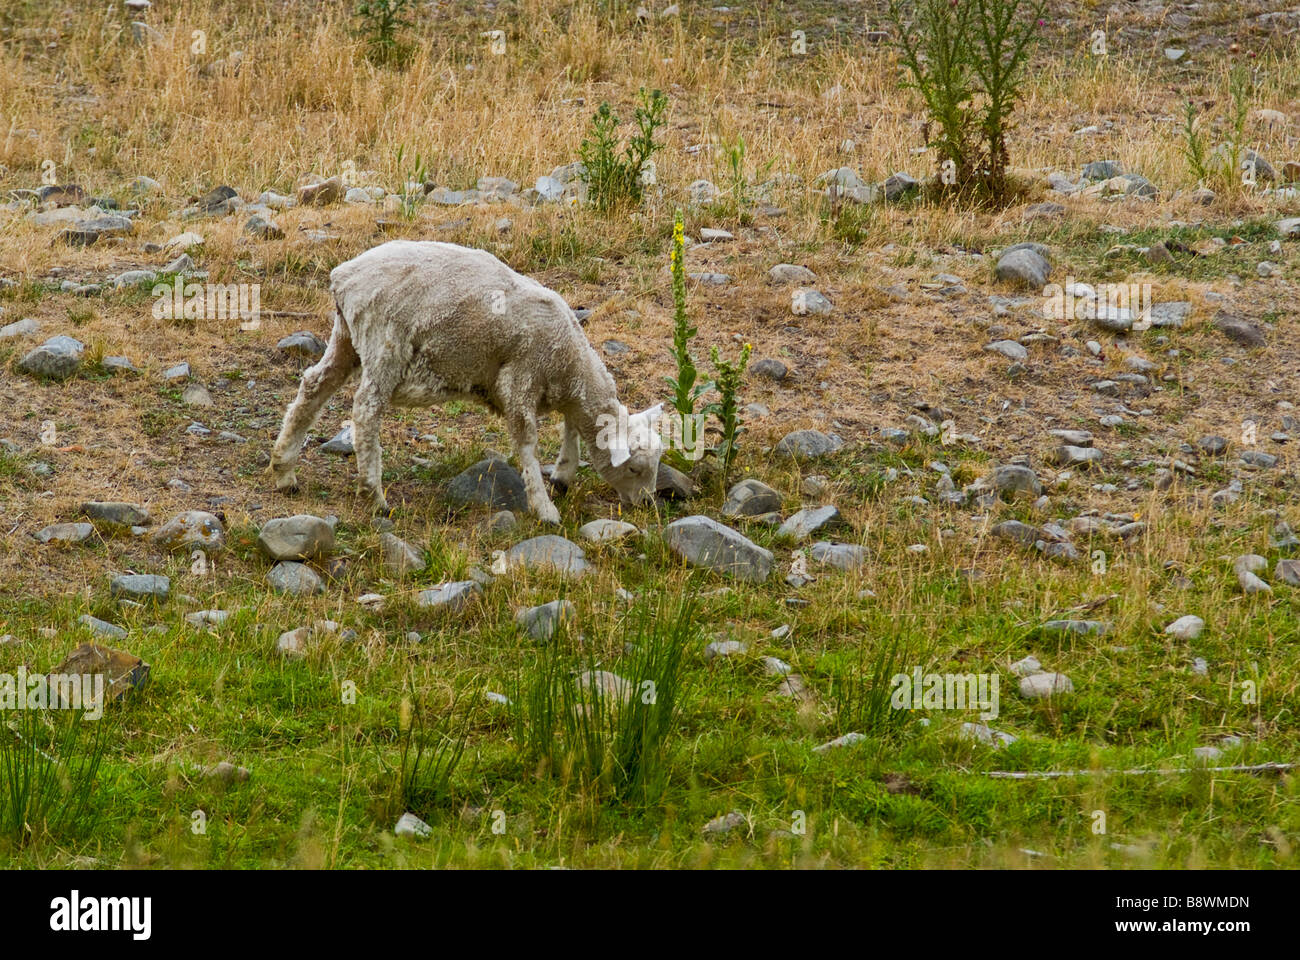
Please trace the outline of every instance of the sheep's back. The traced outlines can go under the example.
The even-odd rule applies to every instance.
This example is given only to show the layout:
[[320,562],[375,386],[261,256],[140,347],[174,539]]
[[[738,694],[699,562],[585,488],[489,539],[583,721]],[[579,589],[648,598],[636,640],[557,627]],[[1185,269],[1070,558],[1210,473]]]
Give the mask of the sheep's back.
[[500,367],[522,356],[547,377],[566,377],[591,349],[571,311],[557,293],[518,273],[487,252],[440,242],[390,241],[336,267],[331,274],[331,291],[364,367],[376,364],[397,372],[397,379],[437,379],[465,390],[472,386],[491,386]]

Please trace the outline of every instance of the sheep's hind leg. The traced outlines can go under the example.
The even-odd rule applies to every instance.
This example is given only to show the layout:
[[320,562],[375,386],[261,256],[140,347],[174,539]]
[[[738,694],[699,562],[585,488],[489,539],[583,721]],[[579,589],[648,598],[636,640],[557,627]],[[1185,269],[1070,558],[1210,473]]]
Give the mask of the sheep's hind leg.
[[381,416],[387,400],[386,395],[376,383],[364,375],[356,391],[353,404],[353,432],[359,478],[359,493],[368,500],[370,507],[374,513],[386,513],[388,509],[382,482],[382,455],[379,440],[379,431]]
[[538,431],[535,417],[529,414],[510,417],[509,426],[513,444],[517,452],[530,510],[544,523],[559,525],[560,514],[548,495],[537,455]]
[[579,433],[570,419],[566,417],[564,425],[563,439],[559,455],[552,474],[552,483],[563,491],[567,491],[575,480],[579,462]]
[[323,405],[349,378],[358,365],[358,356],[344,326],[336,319],[335,327],[325,353],[319,362],[304,372],[296,398],[286,411],[281,430],[274,446],[269,469],[279,490],[292,490],[297,488],[295,468],[307,432],[315,421]]

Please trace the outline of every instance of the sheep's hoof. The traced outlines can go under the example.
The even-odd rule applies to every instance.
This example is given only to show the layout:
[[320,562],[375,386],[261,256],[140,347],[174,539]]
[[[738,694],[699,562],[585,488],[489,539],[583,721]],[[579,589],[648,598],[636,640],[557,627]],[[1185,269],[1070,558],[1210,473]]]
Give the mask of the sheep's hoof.
[[273,469],[275,489],[282,492],[296,492],[299,488],[295,472],[291,470],[286,473],[275,472]]
[[546,504],[537,511],[537,516],[540,522],[553,526],[559,526],[561,523],[561,519],[558,509],[552,504]]
[[546,478],[549,486],[557,495],[562,496],[567,495],[570,487],[570,482],[566,480],[553,476]]

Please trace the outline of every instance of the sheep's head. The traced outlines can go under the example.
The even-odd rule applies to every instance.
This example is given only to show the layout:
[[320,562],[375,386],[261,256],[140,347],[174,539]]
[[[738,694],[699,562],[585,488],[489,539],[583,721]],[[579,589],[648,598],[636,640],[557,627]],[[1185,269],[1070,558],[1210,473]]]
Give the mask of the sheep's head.
[[613,430],[607,449],[609,464],[607,468],[600,471],[605,480],[612,485],[624,503],[635,504],[648,502],[654,498],[659,461],[665,447],[658,431],[658,422],[662,412],[661,404],[632,415],[621,404],[619,420],[626,424],[625,430]]

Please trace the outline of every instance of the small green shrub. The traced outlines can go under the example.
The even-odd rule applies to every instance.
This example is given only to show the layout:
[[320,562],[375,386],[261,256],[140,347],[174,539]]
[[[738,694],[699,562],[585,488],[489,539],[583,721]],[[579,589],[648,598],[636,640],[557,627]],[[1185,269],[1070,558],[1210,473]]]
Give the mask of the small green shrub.
[[634,112],[633,120],[636,130],[620,152],[619,119],[608,103],[602,103],[590,121],[588,132],[579,148],[579,157],[584,169],[583,176],[588,188],[588,202],[598,210],[605,212],[625,204],[640,204],[644,191],[643,174],[647,163],[661,146],[655,139],[656,133],[665,122],[667,98],[659,89],[649,93],[642,87],[640,94],[641,102]]
[[366,0],[356,7],[355,15],[361,22],[360,31],[367,42],[367,56],[373,63],[386,64],[402,63],[410,57],[414,47],[400,40],[399,29],[414,26],[403,14],[413,6],[413,0]]
[[1045,0],[917,0],[911,20],[905,18],[901,0],[890,0],[888,15],[894,28],[894,44],[910,77],[906,84],[921,93],[936,129],[932,136],[927,122],[927,144],[936,150],[939,164],[940,189],[1001,202],[1008,193],[1009,152],[1007,138],[1026,73],[1025,69],[1045,6]]
[[673,392],[672,402],[678,421],[682,449],[693,452],[702,441],[698,428],[699,420],[696,415],[696,402],[714,386],[711,382],[697,383],[698,371],[690,352],[690,343],[697,333],[697,328],[691,325],[687,314],[684,262],[684,223],[682,213],[679,209],[675,217],[670,263],[674,308],[673,352],[677,368],[677,376],[665,378]]
[[719,478],[724,489],[738,450],[738,439],[743,430],[739,409],[739,388],[753,348],[749,343],[745,343],[736,362],[723,360],[717,347],[711,350],[711,360],[716,372],[716,387],[721,399],[710,406],[709,411],[718,417],[722,426],[722,438],[717,449],[720,468]]

